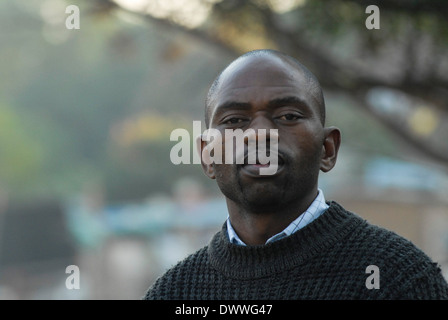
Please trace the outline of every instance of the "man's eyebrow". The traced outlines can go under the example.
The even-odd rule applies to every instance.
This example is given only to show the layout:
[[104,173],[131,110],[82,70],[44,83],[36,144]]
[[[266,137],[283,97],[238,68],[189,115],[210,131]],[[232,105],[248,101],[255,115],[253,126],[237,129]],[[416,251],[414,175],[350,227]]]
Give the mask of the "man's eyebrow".
[[296,105],[303,106],[308,106],[308,103],[306,102],[302,99],[296,96],[286,96],[288,97],[283,97],[272,99],[274,100],[269,101],[268,106],[271,107],[275,107],[285,105],[289,105],[287,104],[298,106]]
[[222,104],[217,106],[216,109],[217,110],[234,109],[249,109],[251,106],[252,105],[248,102],[229,101],[227,101]]

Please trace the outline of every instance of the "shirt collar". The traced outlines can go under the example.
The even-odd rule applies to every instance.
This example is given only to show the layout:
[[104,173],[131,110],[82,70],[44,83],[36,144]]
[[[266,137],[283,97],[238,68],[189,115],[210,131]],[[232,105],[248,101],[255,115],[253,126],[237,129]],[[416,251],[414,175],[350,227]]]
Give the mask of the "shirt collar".
[[[272,242],[279,240],[292,234],[298,230],[304,227],[313,221],[321,215],[330,207],[326,204],[323,192],[321,189],[318,189],[318,194],[307,210],[300,215],[289,225],[281,232],[273,236],[266,241],[266,244]],[[239,237],[236,233],[232,226],[230,221],[230,217],[228,217],[226,222],[227,226],[227,230],[230,242],[238,245],[247,246]]]

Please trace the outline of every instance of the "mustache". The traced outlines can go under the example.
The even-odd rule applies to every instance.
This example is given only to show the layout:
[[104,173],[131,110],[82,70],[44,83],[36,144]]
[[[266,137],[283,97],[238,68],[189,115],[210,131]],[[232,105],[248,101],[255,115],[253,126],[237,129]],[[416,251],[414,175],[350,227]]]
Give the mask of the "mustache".
[[242,165],[253,164],[263,164],[274,163],[279,165],[283,165],[289,161],[289,157],[286,152],[277,148],[249,148],[245,147],[243,151],[238,152],[238,149],[235,155],[236,160],[234,163]]

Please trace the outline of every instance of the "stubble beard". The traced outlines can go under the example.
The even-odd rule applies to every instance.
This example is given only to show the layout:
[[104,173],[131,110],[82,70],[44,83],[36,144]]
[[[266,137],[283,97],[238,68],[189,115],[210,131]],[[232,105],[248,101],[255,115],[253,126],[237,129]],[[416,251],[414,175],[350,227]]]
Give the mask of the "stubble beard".
[[258,214],[271,213],[274,211],[283,211],[294,206],[308,196],[309,192],[316,188],[319,169],[315,166],[309,164],[306,168],[300,165],[295,165],[287,166],[281,176],[270,177],[265,179],[254,179],[251,181],[240,174],[241,166],[234,165],[231,174],[232,178],[229,183],[229,173],[222,179],[224,174],[217,173],[216,178],[218,185],[225,197],[232,201],[244,211]]

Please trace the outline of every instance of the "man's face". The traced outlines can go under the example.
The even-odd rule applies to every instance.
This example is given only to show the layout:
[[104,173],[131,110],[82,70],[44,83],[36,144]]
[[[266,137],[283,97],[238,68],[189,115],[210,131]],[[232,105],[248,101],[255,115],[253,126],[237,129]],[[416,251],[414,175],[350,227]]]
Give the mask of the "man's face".
[[[274,57],[251,57],[241,61],[224,72],[212,103],[210,127],[220,130],[222,138],[223,155],[225,155],[225,129],[240,129],[244,131],[250,128],[255,130],[266,129],[267,135],[267,144],[269,144],[269,129],[278,129],[278,169],[274,175],[260,175],[258,170],[260,166],[256,164],[223,164],[213,164],[209,167],[221,190],[226,197],[238,205],[254,211],[261,211],[287,206],[313,193],[317,195],[317,183],[323,150],[324,130],[320,118],[318,101],[310,90],[306,77],[290,65]],[[258,136],[260,140],[266,137]]]

